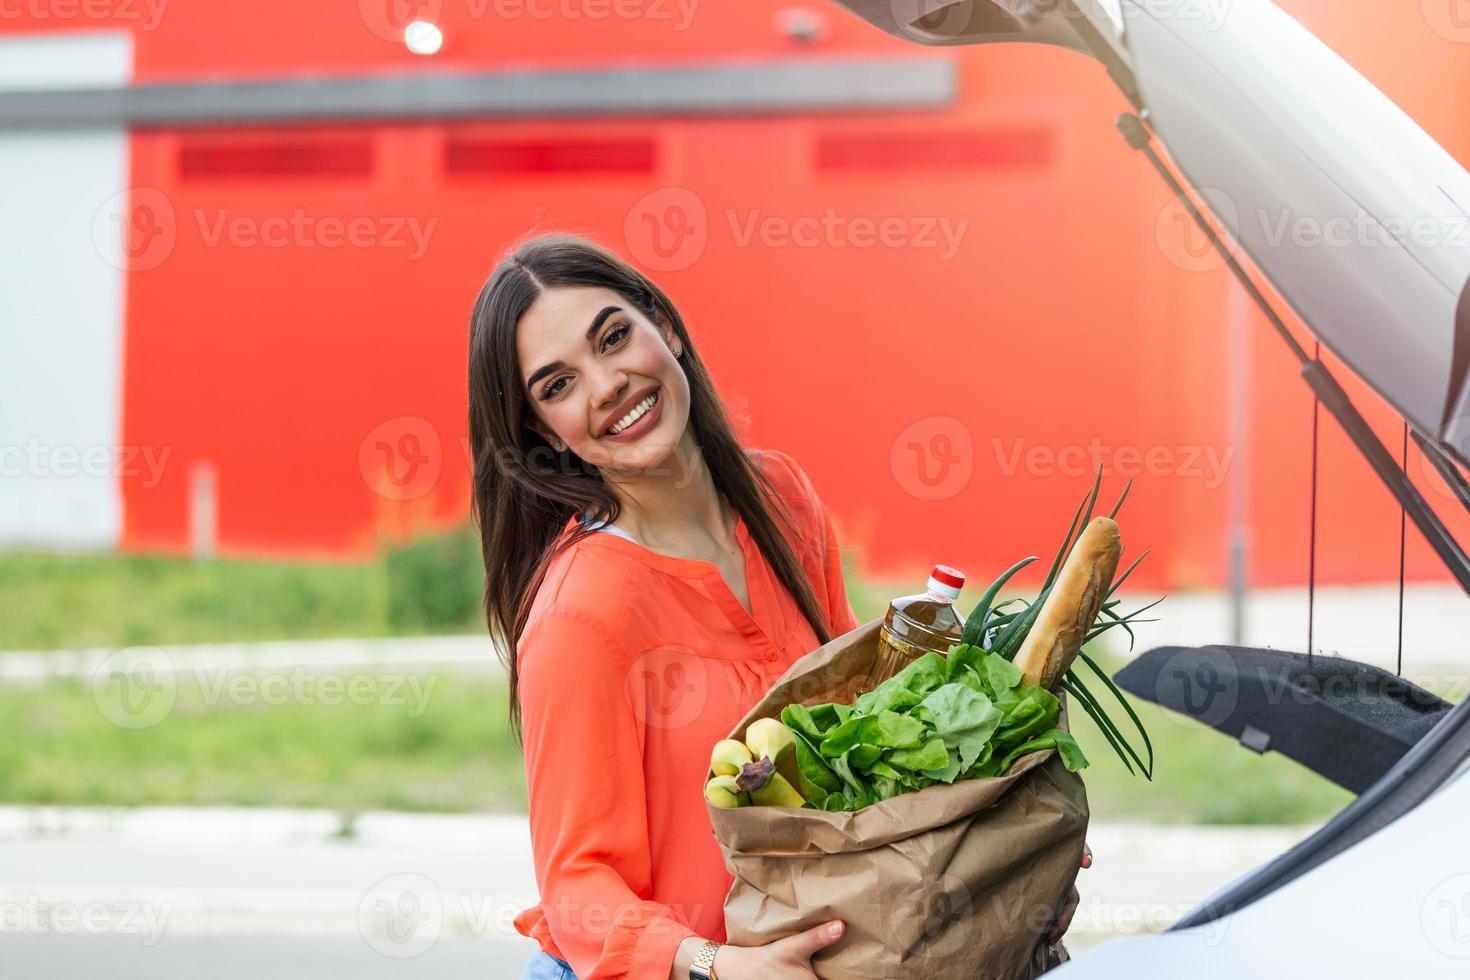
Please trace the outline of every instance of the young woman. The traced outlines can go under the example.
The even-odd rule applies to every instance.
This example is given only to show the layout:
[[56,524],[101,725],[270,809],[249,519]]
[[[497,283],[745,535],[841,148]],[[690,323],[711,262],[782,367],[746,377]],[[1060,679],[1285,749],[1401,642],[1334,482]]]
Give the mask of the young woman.
[[795,659],[859,625],[846,595],[833,525],[805,472],[784,452],[742,450],[680,314],[662,290],[610,251],[578,237],[552,234],[527,241],[496,265],[478,299],[472,316],[469,365],[469,428],[474,461],[473,509],[483,545],[486,619],[508,662],[511,721],[524,749],[534,866],[542,901],[516,918],[516,929],[540,944],[521,980],[686,980],[711,957],[720,980],[811,978],[810,956],[841,937],[840,920],[759,948],[724,945],[723,901],[731,883],[709,826],[702,791],[710,751]]
[[[795,659],[859,625],[845,593],[834,528],[804,471],[786,453],[742,450],[681,316],[661,289],[611,252],[584,239],[556,234],[527,241],[496,266],[474,306],[470,337],[469,424],[474,463],[473,507],[484,550],[486,620],[508,658],[512,725],[524,748],[533,855],[541,902],[515,919],[517,930],[540,944],[523,977],[591,980],[687,978],[702,948],[724,942],[723,901],[731,882],[708,824],[702,790],[710,750]],[[811,978],[810,956],[840,936],[818,928],[759,948],[717,947],[713,965],[721,980]]]

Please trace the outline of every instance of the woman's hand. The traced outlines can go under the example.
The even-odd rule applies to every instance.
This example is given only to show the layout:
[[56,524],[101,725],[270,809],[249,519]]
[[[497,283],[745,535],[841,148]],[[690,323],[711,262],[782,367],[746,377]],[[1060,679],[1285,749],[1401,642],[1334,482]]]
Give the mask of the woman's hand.
[[[1081,897],[1074,883],[1070,890],[1062,909],[1046,938],[1047,945],[1054,945],[1061,940],[1070,926]],[[1080,862],[1080,867],[1084,869],[1090,868],[1092,864],[1092,853],[1088,844],[1084,843],[1084,849]]]
[[815,953],[837,941],[842,935],[845,925],[840,919],[763,946],[753,947],[723,946],[715,956],[714,968],[721,980],[809,980],[816,977],[810,962]]

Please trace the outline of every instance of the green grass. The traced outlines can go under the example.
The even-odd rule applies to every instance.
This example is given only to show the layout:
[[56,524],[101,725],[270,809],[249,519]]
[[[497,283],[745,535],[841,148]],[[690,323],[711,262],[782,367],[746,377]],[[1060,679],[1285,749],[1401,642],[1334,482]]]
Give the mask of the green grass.
[[[181,681],[172,712],[154,727],[135,730],[115,726],[102,715],[89,687],[70,681],[0,691],[0,803],[144,805],[161,804],[324,807],[345,810],[524,811],[522,757],[507,733],[503,677],[445,674],[427,677],[423,711],[405,688],[400,694],[405,705],[292,703],[275,707],[210,699],[193,680]],[[1071,724],[1093,764],[1085,773],[1095,819],[1195,823],[1290,823],[1323,819],[1351,799],[1348,794],[1280,756],[1258,756],[1201,727],[1168,720],[1144,704],[1139,709],[1158,747],[1155,781],[1129,776],[1082,714],[1074,711]]]
[[377,561],[360,563],[278,562],[186,559],[108,554],[0,553],[0,650],[75,648],[483,631],[479,596],[481,573],[478,544],[467,527],[387,549]]
[[[160,804],[329,807],[342,810],[519,811],[525,806],[521,756],[507,733],[505,681],[497,676],[434,674],[425,711],[409,704],[212,703],[193,679],[181,682],[172,712],[160,724],[139,731],[117,727],[104,718],[89,687],[72,681],[0,690],[0,803],[133,805]],[[183,560],[126,556],[0,555],[0,649],[134,645],[262,639],[480,631],[478,547],[463,529],[394,548],[376,562],[348,565]],[[1085,773],[1095,819],[1198,823],[1288,823],[1323,819],[1346,803],[1351,795],[1278,755],[1256,756],[1209,730],[1134,702],[1154,738],[1158,759],[1153,783],[1128,775],[1082,711],[1072,712],[1072,727],[1093,764]],[[891,597],[917,588],[913,582],[863,581],[849,575],[849,596],[861,622],[881,615]]]
[[172,711],[151,728],[129,729],[111,724],[99,709],[90,686],[67,680],[0,691],[0,803],[134,806],[150,804],[322,807],[351,811],[371,809],[434,811],[519,810],[525,807],[521,757],[506,732],[504,681],[494,676],[428,675],[419,697],[380,685],[381,703],[293,703],[269,706],[257,698],[212,698],[215,679],[203,687],[190,679],[179,684]]

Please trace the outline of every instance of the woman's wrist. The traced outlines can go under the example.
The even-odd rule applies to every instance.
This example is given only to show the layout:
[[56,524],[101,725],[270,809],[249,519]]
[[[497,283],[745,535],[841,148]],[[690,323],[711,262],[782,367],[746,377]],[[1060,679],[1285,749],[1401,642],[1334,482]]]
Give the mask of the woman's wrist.
[[[676,952],[669,980],[688,980],[695,976],[693,970],[697,958],[708,943],[716,947],[716,956],[708,968],[709,974],[717,980],[721,980],[718,971],[729,963],[730,957],[726,954],[731,947],[708,940],[701,936],[693,935],[682,940]],[[722,980],[730,980],[729,974]]]
[[720,980],[715,963],[716,955],[724,948],[722,944],[710,940],[703,943],[697,952],[689,974],[691,980]]
[[670,974],[669,980],[689,980],[691,968],[695,957],[706,941],[702,936],[692,935],[683,939],[677,948]]

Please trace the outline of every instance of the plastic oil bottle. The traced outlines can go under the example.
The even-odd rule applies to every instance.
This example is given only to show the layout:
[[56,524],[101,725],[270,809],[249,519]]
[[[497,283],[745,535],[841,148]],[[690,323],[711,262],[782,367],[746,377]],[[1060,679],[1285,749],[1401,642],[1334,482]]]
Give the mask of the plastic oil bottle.
[[963,621],[954,605],[964,585],[965,575],[950,566],[935,565],[927,582],[925,592],[892,600],[879,633],[877,654],[865,687],[869,691],[927,652],[947,653],[949,648],[962,640]]

